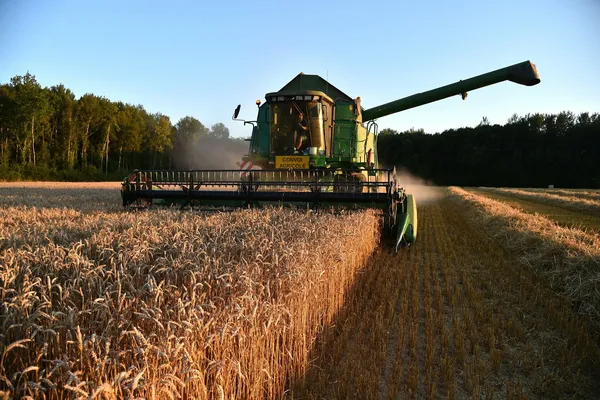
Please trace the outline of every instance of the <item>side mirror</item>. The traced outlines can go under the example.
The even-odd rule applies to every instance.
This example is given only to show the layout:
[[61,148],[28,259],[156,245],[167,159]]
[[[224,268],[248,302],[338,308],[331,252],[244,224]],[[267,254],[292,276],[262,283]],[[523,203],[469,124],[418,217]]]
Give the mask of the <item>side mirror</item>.
[[327,105],[323,104],[322,106],[323,120],[324,122],[328,120],[328,115],[327,111],[328,111]]
[[233,118],[231,118],[235,120],[238,116],[241,108],[241,104],[239,104],[236,108],[234,112]]

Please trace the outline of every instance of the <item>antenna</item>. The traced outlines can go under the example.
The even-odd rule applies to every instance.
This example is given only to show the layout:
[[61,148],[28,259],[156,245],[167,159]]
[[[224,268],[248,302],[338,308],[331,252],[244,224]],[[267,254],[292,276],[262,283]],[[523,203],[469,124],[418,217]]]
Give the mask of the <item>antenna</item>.
[[328,68],[326,71],[326,88],[325,93],[328,94]]

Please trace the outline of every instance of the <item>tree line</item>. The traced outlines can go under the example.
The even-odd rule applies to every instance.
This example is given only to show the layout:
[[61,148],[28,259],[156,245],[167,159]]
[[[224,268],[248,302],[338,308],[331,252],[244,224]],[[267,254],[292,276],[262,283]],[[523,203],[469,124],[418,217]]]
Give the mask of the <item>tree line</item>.
[[422,130],[397,131],[390,129],[382,130],[378,138],[379,159],[386,165],[405,168],[422,178],[440,185],[532,187],[545,187],[549,186],[580,188],[600,188],[600,114],[584,112],[577,115],[567,110],[556,114],[544,114],[538,113],[521,116],[514,114],[504,125],[492,124],[484,117],[478,126],[447,130],[434,134],[427,134]]
[[230,138],[228,128],[222,123],[218,123],[209,128],[193,117],[187,115],[174,124],[166,114],[147,112],[143,106],[130,104],[87,93],[77,99],[73,92],[61,84],[50,87],[42,87],[33,74],[16,75],[8,83],[0,85],[0,180],[39,179],[91,180],[121,179],[134,168],[163,168],[180,167],[177,154],[184,154],[204,139],[216,141],[242,141]]

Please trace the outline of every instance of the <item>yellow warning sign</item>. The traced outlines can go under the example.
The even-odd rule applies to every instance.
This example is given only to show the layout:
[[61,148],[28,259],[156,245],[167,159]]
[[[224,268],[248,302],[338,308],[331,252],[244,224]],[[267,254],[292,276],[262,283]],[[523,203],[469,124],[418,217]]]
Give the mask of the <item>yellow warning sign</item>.
[[309,156],[298,156],[292,155],[294,156],[276,156],[276,160],[275,164],[278,169],[309,169]]

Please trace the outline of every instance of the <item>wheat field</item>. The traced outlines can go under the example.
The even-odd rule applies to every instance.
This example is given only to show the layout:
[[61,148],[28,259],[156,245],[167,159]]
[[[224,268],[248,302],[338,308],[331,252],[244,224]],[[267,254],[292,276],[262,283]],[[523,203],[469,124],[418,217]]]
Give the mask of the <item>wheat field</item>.
[[[25,191],[15,190],[16,195],[3,196],[0,218],[0,275],[2,299],[1,376],[5,393],[16,396],[60,398],[68,394],[95,397],[102,393],[116,397],[159,398],[257,398],[278,396],[286,385],[304,371],[308,350],[322,326],[329,324],[343,300],[344,292],[377,244],[377,220],[371,212],[338,215],[286,210],[247,210],[209,215],[165,210],[135,213],[99,210],[111,200],[118,204],[118,193],[97,187],[97,197],[86,189],[55,188],[55,195],[34,196],[35,188],[27,187]],[[79,195],[75,208],[57,208],[61,201],[66,205]],[[21,197],[26,205],[18,204]]]
[[419,205],[419,237],[416,244],[395,254],[380,242],[377,213],[370,211],[332,213],[273,208],[216,213],[166,210],[122,211],[117,184],[0,183],[0,398],[69,399],[171,398],[176,399],[422,399],[529,399],[596,398],[600,397],[598,304],[598,235],[561,227],[542,217],[458,188],[439,188],[436,200]]

